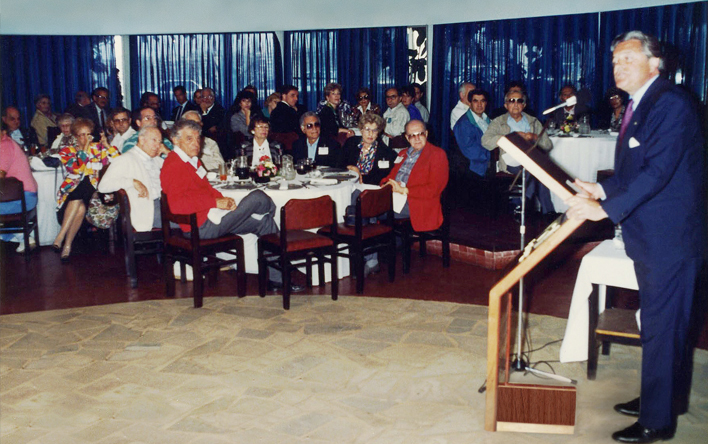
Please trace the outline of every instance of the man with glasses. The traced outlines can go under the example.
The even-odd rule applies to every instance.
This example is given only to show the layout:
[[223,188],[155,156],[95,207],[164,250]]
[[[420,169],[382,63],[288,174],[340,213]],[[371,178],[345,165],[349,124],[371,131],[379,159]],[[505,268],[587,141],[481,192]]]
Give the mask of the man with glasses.
[[293,143],[292,149],[294,162],[297,162],[304,159],[314,159],[316,165],[335,167],[339,167],[341,156],[341,147],[339,143],[333,139],[321,136],[321,123],[317,114],[311,111],[303,114],[300,120],[300,128],[305,136],[300,138]]
[[405,137],[410,144],[409,148],[401,152],[395,161],[395,166],[391,171],[381,182],[381,186],[392,186],[394,193],[398,193],[399,197],[394,196],[394,210],[401,194],[406,203],[394,214],[396,218],[410,218],[413,229],[417,231],[429,231],[437,229],[442,225],[443,217],[440,197],[448,182],[449,172],[447,155],[442,149],[431,144],[427,140],[428,133],[425,123],[419,120],[412,120],[405,125]]
[[[578,102],[576,105],[561,108],[554,111],[551,117],[556,123],[558,127],[564,124],[568,119],[578,123],[582,117],[590,115],[590,109],[586,104]],[[567,84],[562,87],[559,93],[559,100],[563,102],[567,101],[569,98],[577,96],[577,90],[573,85]]]
[[392,148],[402,148],[407,145],[402,137],[397,137],[402,135],[406,125],[410,120],[410,114],[403,104],[400,90],[394,87],[386,90],[385,97],[388,108],[384,113],[383,117],[386,122],[386,128],[382,140]]
[[120,151],[122,151],[125,141],[135,134],[136,132],[131,125],[130,111],[122,107],[116,107],[110,114],[110,124],[113,131],[113,137],[110,143]]
[[109,110],[108,106],[109,102],[109,92],[107,88],[103,87],[99,87],[94,89],[91,96],[93,103],[88,106],[88,116],[94,123],[94,130],[93,134],[94,140],[100,140],[100,133],[103,132],[107,134],[107,131],[109,127]]
[[216,140],[220,147],[222,146],[218,132],[218,128],[222,121],[224,120],[226,112],[222,105],[215,101],[215,92],[210,88],[203,88],[200,106],[202,113],[202,122],[203,126],[202,135]]
[[[145,106],[133,112],[134,128],[138,131],[142,128],[147,127],[154,127],[158,128],[159,119],[152,108]],[[138,134],[137,132],[126,139],[123,145],[121,153],[125,153],[135,147],[138,141]],[[163,137],[163,146],[161,150],[161,154],[164,155],[168,154],[173,148],[173,146],[169,139]]]
[[[491,121],[487,130],[482,137],[482,144],[487,150],[491,151],[496,148],[500,138],[513,132],[517,133],[529,142],[533,144],[538,142],[538,147],[548,152],[553,146],[548,136],[543,130],[543,126],[539,120],[523,112],[528,99],[524,93],[517,91],[510,91],[505,96],[504,106],[508,112]],[[543,185],[531,176],[527,175],[526,197],[530,199],[534,196],[540,201],[542,214],[555,213],[548,188]],[[519,163],[506,153],[501,153],[498,163],[498,170],[516,174],[522,169]]]

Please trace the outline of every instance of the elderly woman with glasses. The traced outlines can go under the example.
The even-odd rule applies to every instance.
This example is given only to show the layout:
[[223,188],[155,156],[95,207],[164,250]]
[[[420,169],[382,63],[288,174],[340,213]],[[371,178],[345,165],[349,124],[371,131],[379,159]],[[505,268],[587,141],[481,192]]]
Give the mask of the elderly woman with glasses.
[[75,145],[70,145],[63,148],[59,151],[60,158],[66,169],[67,175],[60,187],[57,196],[57,217],[61,228],[53,243],[54,250],[61,253],[61,262],[67,262],[70,256],[72,243],[84,219],[90,200],[97,188],[101,171],[108,166],[111,158],[118,156],[120,152],[106,141],[105,133],[101,132],[101,141],[93,142],[94,123],[90,120],[82,118],[77,118],[71,127],[71,131],[77,142]]
[[378,138],[383,132],[386,124],[382,117],[373,113],[366,113],[359,120],[358,126],[362,135],[349,138],[343,148],[343,164],[348,169],[355,172],[359,175],[359,183],[378,185],[388,174],[393,167],[397,154],[382,141]]
[[243,143],[241,147],[248,159],[251,166],[256,166],[260,163],[260,159],[264,156],[269,156],[274,164],[281,165],[282,147],[277,141],[267,140],[270,133],[270,125],[268,120],[262,115],[256,115],[251,118],[249,128],[249,132],[253,135],[252,139]]

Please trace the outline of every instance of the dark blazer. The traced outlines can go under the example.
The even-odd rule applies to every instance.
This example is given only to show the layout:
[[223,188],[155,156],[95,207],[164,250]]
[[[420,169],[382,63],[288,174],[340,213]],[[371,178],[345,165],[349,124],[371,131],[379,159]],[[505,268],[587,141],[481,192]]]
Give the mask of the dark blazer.
[[[276,164],[281,165],[282,153],[283,155],[282,147],[280,143],[269,139],[268,142],[271,153],[272,161]],[[252,163],[254,145],[253,144],[253,139],[245,141],[241,144],[241,149],[244,150],[246,156],[248,156],[248,164],[251,165]]]
[[89,106],[93,106],[93,103],[86,106],[82,106],[75,102],[73,102],[66,108],[64,112],[70,114],[76,118],[84,118],[91,119],[91,114],[89,110]]
[[[93,102],[85,107],[88,108],[87,117],[93,121],[95,126],[92,134],[94,138],[94,142],[100,139],[100,133],[103,129],[100,124],[100,120],[98,114],[97,106]],[[108,120],[110,115],[110,109],[107,108],[103,109],[104,117],[104,121],[106,128],[109,128]]]
[[[179,117],[183,116],[185,112],[194,110],[195,111],[199,111],[199,107],[195,104],[190,101],[187,101],[183,111],[182,112]],[[178,110],[182,107],[182,105],[178,105],[172,109],[170,120],[174,121],[178,120],[177,114]]]
[[271,113],[270,119],[271,131],[277,133],[285,133],[294,132],[298,134],[302,134],[299,122],[300,117],[305,113],[305,109],[301,105],[297,104],[297,110],[293,108],[281,101]]
[[[317,166],[339,167],[341,164],[342,155],[341,146],[338,142],[332,139],[326,139],[320,135],[317,146],[318,146],[317,152],[314,160]],[[297,163],[300,159],[308,159],[307,138],[303,137],[295,141],[292,146],[292,153],[294,162]],[[327,154],[319,154],[322,152],[321,148],[326,148]]]
[[203,129],[202,130],[202,135],[212,137],[214,136],[207,131],[213,127],[219,128],[219,126],[224,119],[226,111],[221,104],[215,102],[208,114],[202,116]]
[[[575,104],[575,110],[574,119],[577,123],[583,116],[591,116],[591,112],[590,108],[586,105],[581,103]],[[566,118],[564,108],[560,108],[553,112],[552,117],[558,127],[565,122]]]
[[[362,178],[364,183],[369,184],[378,185],[384,177],[386,177],[393,167],[397,154],[383,142],[379,138],[377,145],[373,166],[370,172]],[[356,166],[358,162],[360,154],[359,145],[362,139],[361,136],[355,136],[347,139],[342,149],[342,161],[339,167]],[[389,166],[383,167],[387,161]]]
[[326,105],[322,107],[318,115],[320,119],[321,127],[321,136],[327,139],[337,139],[339,130],[341,124],[335,110],[333,110],[331,106]]

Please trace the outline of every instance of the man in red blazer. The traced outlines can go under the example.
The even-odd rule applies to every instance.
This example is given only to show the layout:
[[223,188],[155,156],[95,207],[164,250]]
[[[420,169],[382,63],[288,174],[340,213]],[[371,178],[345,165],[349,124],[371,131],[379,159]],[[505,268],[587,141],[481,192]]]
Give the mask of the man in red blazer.
[[442,225],[443,219],[440,197],[448,182],[449,171],[447,155],[442,149],[427,142],[428,133],[424,122],[417,120],[412,120],[406,124],[404,134],[411,146],[406,150],[402,151],[396,159],[394,168],[381,182],[381,186],[388,185],[392,186],[394,192],[405,195],[407,200],[402,210],[395,214],[398,218],[410,217],[413,229],[417,231],[429,231],[437,229]]

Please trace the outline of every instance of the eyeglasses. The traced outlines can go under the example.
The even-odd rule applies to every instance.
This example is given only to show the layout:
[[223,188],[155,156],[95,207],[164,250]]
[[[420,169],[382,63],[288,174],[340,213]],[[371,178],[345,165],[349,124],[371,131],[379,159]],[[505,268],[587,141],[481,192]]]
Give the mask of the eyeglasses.
[[364,128],[360,131],[363,133],[377,133],[378,131],[378,129],[368,128]]
[[611,100],[615,100],[620,98],[619,95],[614,95],[609,98]]
[[313,123],[309,123],[305,125],[306,129],[318,128],[321,126],[320,122],[315,122]]
[[80,133],[75,136],[79,137],[86,137],[91,136],[91,133]]
[[364,100],[368,100],[369,99],[369,95],[362,95],[357,98],[358,101]]
[[108,99],[108,96],[104,95],[94,94],[94,98],[95,97],[102,99]]
[[524,104],[525,102],[526,101],[522,98],[511,98],[506,100],[506,103],[513,103]]
[[409,139],[414,139],[422,137],[426,136],[425,135],[425,131],[422,131],[424,132],[420,132],[411,134],[406,134],[406,138]]
[[258,125],[255,125],[255,128],[258,129],[269,129],[270,127],[270,125],[268,124],[262,124]]
[[157,117],[153,115],[154,116],[146,116],[141,118],[141,120],[145,121],[152,120],[156,120],[157,118]]

